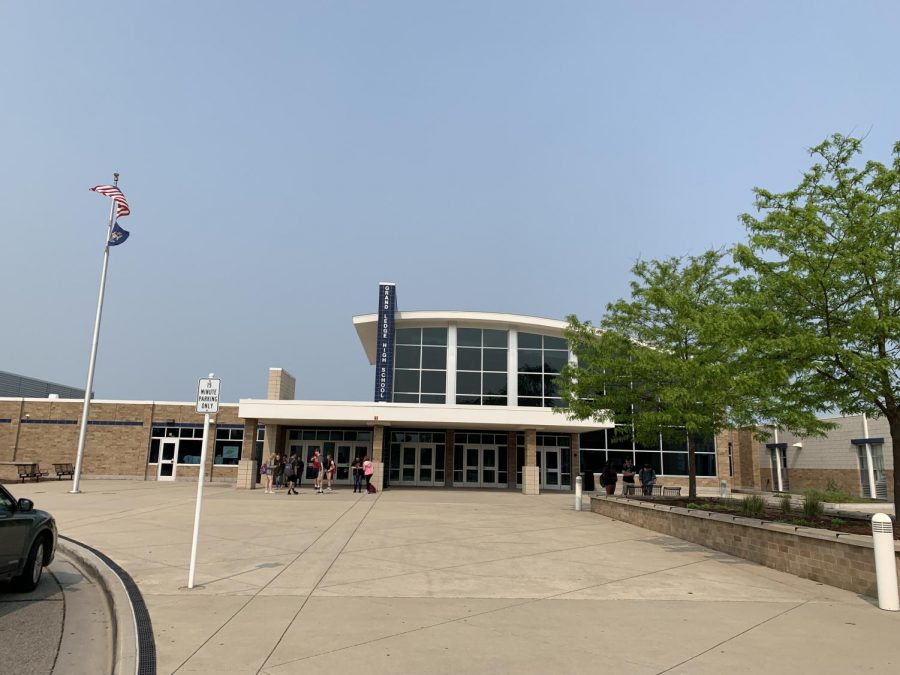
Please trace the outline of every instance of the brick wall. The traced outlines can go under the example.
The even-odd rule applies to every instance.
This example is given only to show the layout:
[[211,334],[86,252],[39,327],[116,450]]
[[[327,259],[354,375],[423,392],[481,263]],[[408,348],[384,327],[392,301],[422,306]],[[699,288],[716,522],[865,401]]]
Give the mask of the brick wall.
[[[608,517],[675,537],[805,578],[877,598],[874,558],[871,537],[840,534],[823,530],[776,523],[767,523],[757,520],[613,497],[591,497],[591,511]],[[900,559],[900,549],[895,555]]]
[[[152,427],[172,422],[202,424],[203,416],[195,412],[193,403],[113,402],[92,402],[89,420],[103,424],[89,424],[86,437],[83,468],[83,477],[116,477],[136,479],[156,479],[156,465],[147,465]],[[52,463],[75,463],[83,402],[63,399],[0,399],[0,420],[7,419],[11,422],[0,422],[0,480],[17,480],[16,468],[11,462],[38,462],[43,470],[52,470]],[[213,466],[215,426],[211,424],[211,435],[207,471],[213,480],[234,481],[238,469],[234,466]],[[215,424],[241,424],[237,405],[225,405],[214,418]],[[176,472],[178,479],[197,478],[197,467],[179,465]]]

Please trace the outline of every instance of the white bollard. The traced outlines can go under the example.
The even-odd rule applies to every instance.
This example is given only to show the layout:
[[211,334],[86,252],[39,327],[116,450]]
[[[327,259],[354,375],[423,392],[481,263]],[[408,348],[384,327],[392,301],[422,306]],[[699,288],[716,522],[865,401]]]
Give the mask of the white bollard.
[[873,514],[871,522],[872,527],[878,595],[878,604],[881,609],[889,611],[900,611],[900,597],[898,597],[898,585],[892,521],[888,515],[881,513]]
[[575,478],[575,511],[582,511],[582,502],[583,484],[583,480],[580,475]]

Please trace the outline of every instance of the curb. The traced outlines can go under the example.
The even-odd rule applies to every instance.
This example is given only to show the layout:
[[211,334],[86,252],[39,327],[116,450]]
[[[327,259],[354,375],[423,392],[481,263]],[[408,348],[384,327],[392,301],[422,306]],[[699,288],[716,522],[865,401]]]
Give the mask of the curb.
[[111,613],[114,650],[112,672],[116,675],[156,675],[156,660],[155,647],[149,615],[139,590],[130,575],[107,556],[101,552],[71,538],[59,534],[57,545],[60,551],[81,563],[87,571],[104,591]]

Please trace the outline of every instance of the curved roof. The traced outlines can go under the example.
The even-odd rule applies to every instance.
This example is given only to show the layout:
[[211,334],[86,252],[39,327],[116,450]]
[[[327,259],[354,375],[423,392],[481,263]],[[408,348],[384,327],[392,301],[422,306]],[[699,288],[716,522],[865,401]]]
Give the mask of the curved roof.
[[[395,328],[424,326],[437,327],[455,325],[478,327],[506,330],[513,328],[527,332],[538,332],[561,337],[568,324],[564,321],[533,316],[488,312],[430,310],[426,311],[399,311],[395,313]],[[375,364],[377,313],[353,316],[353,322],[370,364]]]

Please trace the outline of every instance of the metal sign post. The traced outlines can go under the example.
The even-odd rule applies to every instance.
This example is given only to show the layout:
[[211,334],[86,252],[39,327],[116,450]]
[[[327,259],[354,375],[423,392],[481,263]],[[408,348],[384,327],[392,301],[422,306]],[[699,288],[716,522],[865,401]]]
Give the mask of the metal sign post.
[[204,421],[202,445],[198,479],[198,484],[189,573],[188,588],[192,589],[194,584],[201,512],[205,468],[208,451],[210,415],[218,412],[219,402],[220,379],[215,378],[212,372],[208,377],[200,379],[198,389],[197,404],[196,411],[204,414]]

